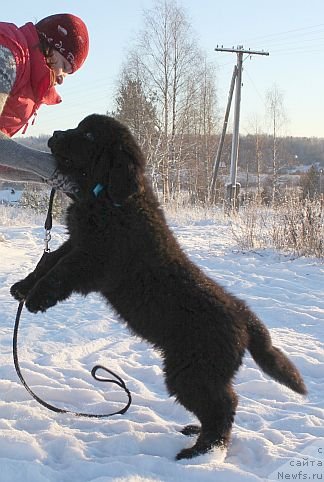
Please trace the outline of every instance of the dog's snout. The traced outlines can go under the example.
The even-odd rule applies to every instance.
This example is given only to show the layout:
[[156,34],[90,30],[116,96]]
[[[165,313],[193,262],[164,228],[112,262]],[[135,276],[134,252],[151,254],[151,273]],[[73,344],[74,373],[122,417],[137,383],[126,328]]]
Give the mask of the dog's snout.
[[48,147],[52,149],[55,146],[56,142],[62,139],[64,135],[64,132],[62,131],[54,131],[52,136],[48,141]]
[[62,131],[54,131],[52,138],[55,140],[57,140],[61,138],[64,134],[64,132]]

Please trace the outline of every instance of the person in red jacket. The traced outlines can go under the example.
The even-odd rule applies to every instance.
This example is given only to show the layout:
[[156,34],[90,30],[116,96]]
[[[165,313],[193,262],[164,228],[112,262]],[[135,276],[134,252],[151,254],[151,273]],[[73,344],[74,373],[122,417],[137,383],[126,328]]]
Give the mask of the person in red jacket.
[[56,168],[56,163],[54,158],[51,154],[26,147],[13,141],[11,137],[20,131],[25,132],[29,121],[34,122],[37,111],[42,104],[55,105],[62,101],[54,86],[62,84],[67,76],[77,71],[83,64],[87,57],[89,49],[89,37],[86,25],[79,17],[71,14],[56,14],[47,17],[34,24],[30,22],[20,27],[10,23],[0,22],[0,179],[18,182],[44,182],[65,192],[73,192],[78,189],[69,180],[64,178]]

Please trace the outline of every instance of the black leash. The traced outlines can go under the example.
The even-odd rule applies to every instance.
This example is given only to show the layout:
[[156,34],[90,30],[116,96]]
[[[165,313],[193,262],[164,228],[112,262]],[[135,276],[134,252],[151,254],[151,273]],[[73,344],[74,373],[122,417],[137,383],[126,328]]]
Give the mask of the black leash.
[[[113,383],[122,388],[126,393],[128,397],[128,401],[124,408],[116,412],[105,414],[95,414],[79,412],[76,412],[54,406],[43,400],[33,392],[26,382],[21,372],[18,357],[18,332],[21,315],[24,305],[24,300],[19,303],[15,321],[13,339],[13,353],[14,365],[18,376],[21,382],[30,395],[39,403],[48,409],[58,413],[68,413],[79,417],[96,418],[104,418],[119,414],[125,414],[132,402],[131,394],[121,377],[112,371],[101,365],[96,365],[91,371],[91,375],[96,381]],[[40,263],[49,252],[48,244],[51,238],[50,231],[52,227],[52,209],[55,193],[55,189],[52,189],[50,194],[49,205],[45,223],[45,247],[43,255],[39,262]],[[116,378],[112,379],[103,377],[97,375],[97,370],[102,370]]]

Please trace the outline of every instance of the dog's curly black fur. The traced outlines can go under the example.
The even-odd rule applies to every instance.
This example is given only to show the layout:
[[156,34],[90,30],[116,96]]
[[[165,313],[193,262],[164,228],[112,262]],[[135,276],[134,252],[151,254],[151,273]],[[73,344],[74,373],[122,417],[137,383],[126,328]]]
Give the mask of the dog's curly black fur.
[[261,369],[276,380],[301,394],[306,394],[306,389],[298,370],[279,349],[273,346],[268,330],[246,304],[226,291],[213,280],[209,278],[187,258],[167,225],[162,211],[144,174],[145,162],[141,151],[127,128],[112,118],[94,114],[84,119],[76,129],[55,132],[49,141],[49,145],[58,162],[59,170],[77,182],[80,188],[79,195],[68,208],[67,224],[70,237],[58,250],[48,254],[45,261],[35,271],[12,287],[11,293],[18,300],[25,299],[27,308],[32,312],[44,311],[75,292],[85,295],[94,291],[101,293],[115,309],[130,329],[159,350],[162,356],[167,389],[183,406],[197,417],[201,425],[184,427],[183,433],[187,435],[198,434],[197,442],[191,447],[181,451],[176,458],[189,458],[206,452],[215,446],[223,447],[228,444],[237,403],[237,398],[232,386],[233,378],[240,366],[247,348]]

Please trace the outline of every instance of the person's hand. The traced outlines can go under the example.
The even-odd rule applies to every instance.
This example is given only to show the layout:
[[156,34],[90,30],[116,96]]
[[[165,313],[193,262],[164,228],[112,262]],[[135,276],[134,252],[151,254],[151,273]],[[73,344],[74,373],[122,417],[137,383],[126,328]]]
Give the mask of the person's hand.
[[73,181],[67,177],[62,174],[57,168],[54,173],[51,177],[51,178],[45,180],[46,184],[50,186],[50,187],[68,194],[73,194],[71,195],[77,196],[79,189],[78,185]]

